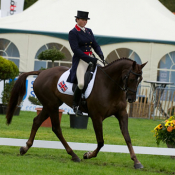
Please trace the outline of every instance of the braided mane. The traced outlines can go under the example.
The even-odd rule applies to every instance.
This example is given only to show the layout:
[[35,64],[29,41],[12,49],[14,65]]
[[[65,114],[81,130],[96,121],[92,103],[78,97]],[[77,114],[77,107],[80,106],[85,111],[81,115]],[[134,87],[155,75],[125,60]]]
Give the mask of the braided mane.
[[111,65],[116,62],[123,60],[128,60],[134,62],[134,61],[128,58],[122,57],[124,58],[117,59],[113,61],[107,65],[106,64],[105,68]]

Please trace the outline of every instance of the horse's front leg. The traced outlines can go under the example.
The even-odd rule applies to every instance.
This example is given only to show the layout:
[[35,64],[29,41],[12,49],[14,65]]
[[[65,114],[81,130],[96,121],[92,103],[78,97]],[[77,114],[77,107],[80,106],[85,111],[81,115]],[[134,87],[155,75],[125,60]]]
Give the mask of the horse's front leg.
[[85,159],[89,159],[97,156],[97,155],[100,150],[104,145],[103,135],[102,124],[102,119],[97,117],[97,115],[95,119],[92,118],[93,125],[96,136],[97,144],[97,148],[92,152],[88,152],[84,154],[83,158]]
[[128,115],[126,111],[127,110],[123,111],[118,115],[115,115],[116,117],[119,121],[120,128],[123,135],[126,143],[128,147],[130,154],[131,158],[134,162],[134,165],[135,169],[143,168],[143,166],[138,160],[136,156],[132,145],[131,140],[128,129]]
[[68,144],[64,138],[62,133],[59,120],[58,115],[58,109],[57,107],[55,108],[50,108],[50,114],[52,125],[52,129],[53,131],[59,139],[65,148],[68,154],[72,156],[72,160],[75,162],[80,162],[81,160],[79,158],[74,152]]

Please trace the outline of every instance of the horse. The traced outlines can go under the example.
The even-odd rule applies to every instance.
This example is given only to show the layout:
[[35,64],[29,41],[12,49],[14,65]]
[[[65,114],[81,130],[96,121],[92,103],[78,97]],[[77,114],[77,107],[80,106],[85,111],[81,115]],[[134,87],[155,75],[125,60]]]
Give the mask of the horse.
[[[147,63],[139,65],[134,61],[130,59],[126,58],[122,58],[112,62],[104,67],[100,66],[97,67],[97,71],[93,88],[91,93],[86,100],[86,105],[80,104],[81,111],[88,113],[91,118],[96,136],[97,144],[97,148],[92,152],[86,152],[83,156],[84,159],[90,159],[96,157],[100,150],[104,145],[102,125],[103,120],[110,116],[114,116],[118,119],[120,128],[124,138],[129,150],[131,159],[134,161],[134,166],[136,169],[143,168],[143,166],[139,161],[136,156],[132,145],[130,136],[128,130],[128,115],[126,110],[127,102],[131,103],[135,101],[136,97],[137,88],[142,79],[142,69]],[[25,146],[20,148],[20,154],[23,155],[27,152],[32,145],[37,131],[41,124],[50,116],[52,125],[52,131],[54,132],[65,148],[68,154],[72,156],[72,160],[75,162],[80,162],[80,159],[74,152],[68,144],[63,135],[61,130],[60,123],[58,117],[58,108],[64,103],[71,107],[73,102],[73,96],[60,93],[57,88],[57,84],[58,80],[63,73],[69,69],[68,67],[60,66],[52,68],[42,71],[33,71],[24,73],[19,76],[14,85],[12,89],[7,111],[6,118],[8,126],[11,122],[15,109],[21,102],[26,92],[26,80],[29,75],[38,75],[34,82],[33,87],[35,94],[43,106],[42,112],[34,118],[30,136]]]

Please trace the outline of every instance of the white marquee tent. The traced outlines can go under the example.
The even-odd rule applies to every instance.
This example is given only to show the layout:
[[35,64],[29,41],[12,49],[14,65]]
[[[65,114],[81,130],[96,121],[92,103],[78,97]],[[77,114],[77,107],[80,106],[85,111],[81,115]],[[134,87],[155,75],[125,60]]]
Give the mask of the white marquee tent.
[[144,79],[149,80],[153,80],[172,81],[172,77],[175,70],[175,42],[175,15],[167,9],[157,0],[94,0],[87,1],[83,0],[39,0],[32,6],[20,14],[0,19],[0,55],[12,60],[19,66],[20,71],[30,71],[36,69],[41,65],[46,68],[48,63],[42,62],[37,60],[37,55],[42,51],[49,48],[53,43],[57,43],[59,49],[66,53],[67,59],[59,63],[60,64],[71,63],[71,58],[72,52],[69,45],[68,38],[68,33],[75,25],[74,17],[77,13],[77,10],[88,11],[90,19],[88,22],[87,27],[92,29],[98,43],[100,44],[105,57],[109,61],[122,57],[128,57],[142,63],[149,61],[143,72]]

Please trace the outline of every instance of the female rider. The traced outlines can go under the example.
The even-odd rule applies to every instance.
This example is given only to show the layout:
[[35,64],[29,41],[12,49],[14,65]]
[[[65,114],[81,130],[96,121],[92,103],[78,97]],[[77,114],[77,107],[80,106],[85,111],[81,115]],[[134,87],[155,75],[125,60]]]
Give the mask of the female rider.
[[97,43],[95,39],[91,29],[85,27],[87,23],[87,20],[89,20],[88,16],[89,12],[79,11],[77,11],[77,16],[75,16],[76,20],[75,20],[77,24],[75,26],[69,33],[69,40],[70,46],[74,54],[72,60],[72,66],[70,72],[70,74],[67,81],[73,83],[78,83],[77,87],[74,93],[73,102],[73,109],[76,115],[83,115],[81,111],[78,108],[81,97],[82,91],[84,87],[84,76],[89,64],[89,62],[91,62],[95,65],[98,59],[93,57],[92,52],[92,47],[94,50],[101,59],[104,60],[103,52],[102,52],[100,47]]

